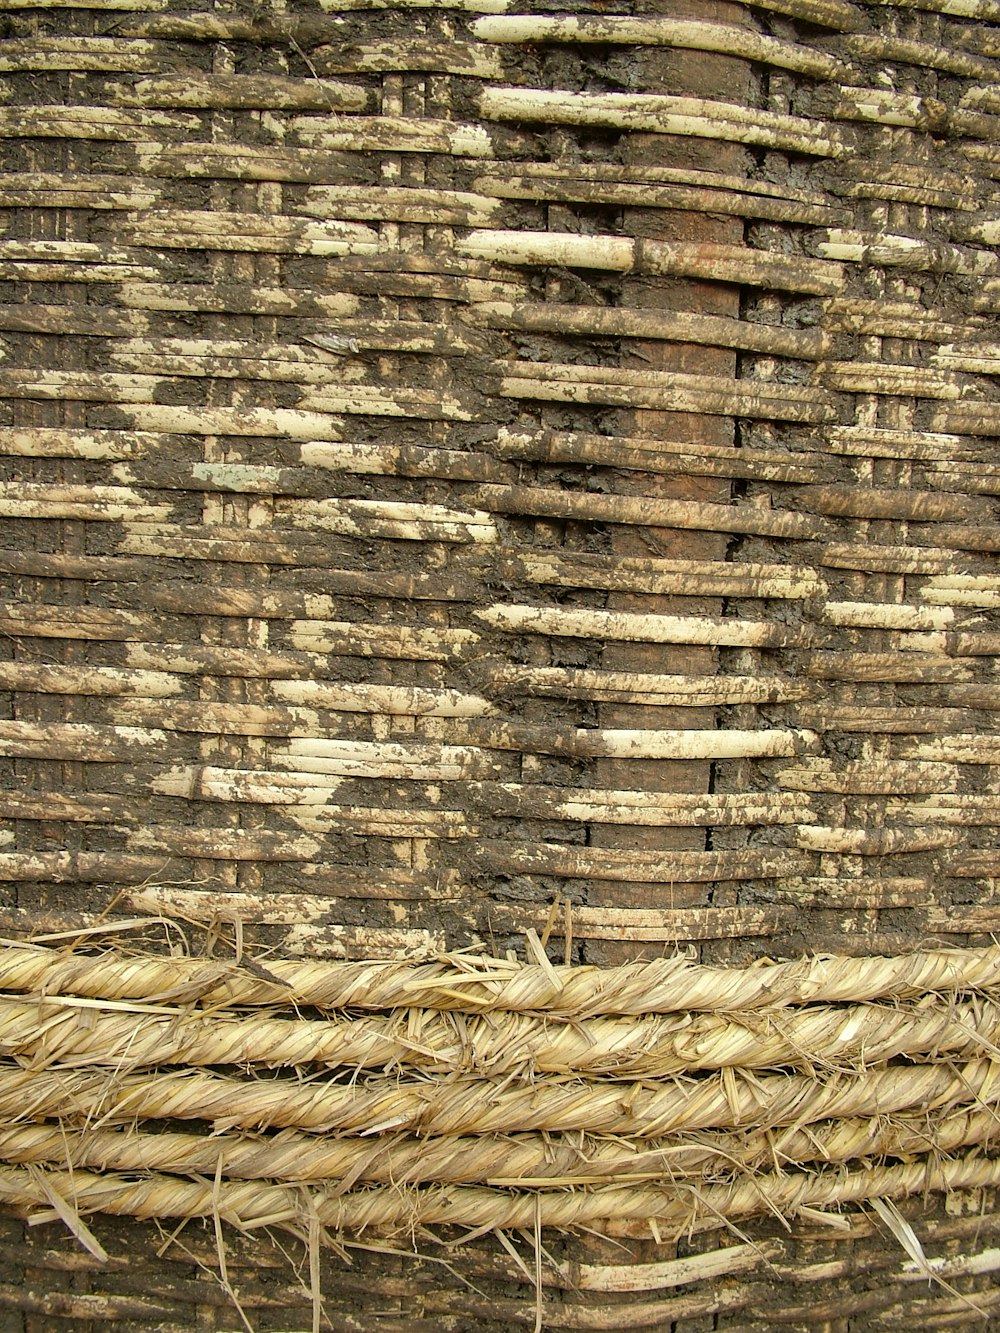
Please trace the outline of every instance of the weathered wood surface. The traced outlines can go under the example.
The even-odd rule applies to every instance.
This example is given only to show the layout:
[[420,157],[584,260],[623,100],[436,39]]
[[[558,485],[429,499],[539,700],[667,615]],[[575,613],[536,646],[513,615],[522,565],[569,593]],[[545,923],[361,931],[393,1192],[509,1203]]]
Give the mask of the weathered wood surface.
[[[1000,928],[994,848],[1000,821],[998,496],[1000,65],[996,0],[787,0],[524,9],[503,0],[324,0],[316,5],[195,7],[162,0],[8,0],[0,59],[0,215],[0,645],[0,894],[4,931],[78,929],[152,913],[203,940],[344,960],[380,952],[425,958],[446,947],[519,949],[532,928],[555,960],[603,964],[683,949],[716,963],[807,952],[865,955],[939,941],[967,947]],[[543,1312],[552,1327],[658,1327],[759,1317],[737,1261],[729,1286],[645,1301],[638,1266],[607,1250],[591,1268],[614,1267],[634,1303],[588,1307],[571,1286]],[[787,1299],[777,1323],[825,1325],[885,1308],[885,1326],[951,1327],[972,1314],[940,1291],[912,1300],[913,1273],[827,1300]],[[31,1293],[33,1316],[193,1325],[174,1296],[80,1290]],[[459,1333],[469,1307],[427,1285],[418,1313],[399,1275],[386,1330],[426,1320]],[[855,1161],[860,1120],[830,1139],[830,1163]],[[959,1116],[939,1155],[983,1141]],[[31,1157],[0,1194],[30,1202]],[[536,1318],[511,1300],[495,1316],[507,1328]],[[331,1297],[331,1327],[356,1317]]]

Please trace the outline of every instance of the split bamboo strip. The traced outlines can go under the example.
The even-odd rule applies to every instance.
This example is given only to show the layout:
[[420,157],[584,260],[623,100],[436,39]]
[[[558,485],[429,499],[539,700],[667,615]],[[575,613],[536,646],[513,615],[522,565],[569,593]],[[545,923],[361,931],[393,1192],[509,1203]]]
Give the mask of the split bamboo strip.
[[842,289],[844,277],[842,265],[823,259],[796,259],[720,244],[703,243],[699,245],[650,241],[607,235],[582,236],[570,233],[480,230],[455,245],[459,254],[506,264],[549,265],[642,272],[704,278],[830,296]]
[[567,93],[493,86],[485,88],[479,96],[479,109],[486,120],[605,126],[630,130],[685,135],[764,146],[825,157],[838,157],[845,152],[845,142],[825,122],[742,107],[733,103],[696,98],[622,93]]
[[620,43],[626,45],[653,45],[722,53],[830,79],[842,78],[842,63],[821,51],[763,36],[749,29],[701,21],[632,17],[535,17],[506,15],[473,21],[472,30],[483,41],[521,44],[548,41],[563,43]]

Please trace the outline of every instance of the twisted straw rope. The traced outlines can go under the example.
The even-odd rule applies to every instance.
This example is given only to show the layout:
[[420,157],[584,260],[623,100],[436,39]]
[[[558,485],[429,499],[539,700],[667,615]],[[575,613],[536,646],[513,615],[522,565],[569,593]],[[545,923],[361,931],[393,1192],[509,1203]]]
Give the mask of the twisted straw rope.
[[336,1184],[331,1192],[258,1182],[196,1182],[155,1174],[138,1181],[115,1175],[8,1167],[0,1169],[0,1203],[24,1211],[49,1208],[55,1195],[79,1212],[100,1212],[143,1218],[218,1217],[244,1229],[277,1226],[305,1228],[313,1217],[329,1229],[357,1234],[367,1229],[410,1231],[419,1226],[448,1225],[487,1229],[531,1228],[537,1224],[563,1229],[602,1222],[655,1219],[680,1231],[700,1217],[748,1217],[770,1210],[788,1215],[803,1207],[818,1208],[885,1196],[898,1197],[923,1191],[983,1188],[1000,1183],[1000,1162],[974,1154],[958,1159],[847,1171],[769,1174],[712,1187],[608,1186],[589,1190],[509,1191],[473,1186],[436,1187],[424,1190],[377,1186],[342,1194]]
[[1000,1131],[997,1112],[990,1107],[955,1107],[939,1125],[920,1113],[904,1118],[851,1117],[784,1129],[708,1131],[630,1145],[620,1140],[578,1136],[563,1142],[545,1134],[462,1136],[422,1139],[393,1136],[369,1139],[320,1137],[286,1129],[268,1137],[227,1134],[209,1136],[179,1132],[144,1133],[135,1128],[76,1130],[47,1123],[0,1129],[0,1160],[8,1163],[64,1166],[106,1171],[193,1174],[250,1180],[371,1182],[388,1185],[480,1183],[516,1187],[597,1184],[614,1179],[675,1181],[687,1177],[702,1181],[775,1165],[845,1162],[862,1157],[946,1155],[968,1145],[986,1143]]
[[672,1079],[667,1086],[606,1084],[542,1077],[525,1085],[459,1078],[412,1080],[374,1078],[360,1084],[235,1079],[198,1070],[122,1076],[50,1070],[0,1069],[0,1120],[12,1123],[56,1117],[85,1124],[127,1122],[139,1119],[209,1120],[216,1129],[292,1127],[318,1132],[336,1130],[371,1135],[398,1129],[421,1135],[504,1134],[519,1130],[621,1134],[644,1140],[680,1130],[744,1125],[754,1129],[849,1116],[883,1114],[915,1107],[940,1112],[978,1097],[986,1105],[1000,1100],[995,1064],[986,1059],[954,1066],[939,1064],[892,1067],[859,1075],[836,1074],[824,1081],[805,1075],[758,1076],[728,1070],[698,1079]]
[[0,952],[0,990],[172,1003],[202,1002],[232,1006],[258,1006],[292,1002],[328,1010],[421,1007],[469,1012],[536,1011],[575,1019],[599,1014],[664,1014],[684,1010],[734,1012],[800,1004],[853,1002],[1000,987],[1000,945],[980,949],[938,950],[886,958],[826,957],[737,969],[707,968],[677,957],[610,968],[541,966],[455,955],[430,963],[269,961],[266,970],[257,965],[147,956],[132,959],[110,951],[96,956],[60,952],[25,944],[7,944]]
[[0,999],[0,1050],[44,1063],[94,1064],[129,1069],[175,1064],[301,1067],[314,1064],[358,1068],[409,1066],[429,1074],[472,1073],[497,1076],[515,1070],[617,1077],[657,1077],[715,1068],[833,1067],[850,1063],[870,1066],[898,1056],[931,1052],[974,1055],[1000,1043],[1000,1006],[985,998],[963,1003],[951,1000],[924,1007],[890,1008],[875,1005],[827,1006],[762,1012],[740,1019],[712,1014],[587,1019],[575,1024],[509,1012],[459,1018],[444,1012],[409,1009],[392,1014],[312,1021],[257,1015],[246,1017],[181,1010],[165,1015],[86,1008],[63,1000],[21,1001]]

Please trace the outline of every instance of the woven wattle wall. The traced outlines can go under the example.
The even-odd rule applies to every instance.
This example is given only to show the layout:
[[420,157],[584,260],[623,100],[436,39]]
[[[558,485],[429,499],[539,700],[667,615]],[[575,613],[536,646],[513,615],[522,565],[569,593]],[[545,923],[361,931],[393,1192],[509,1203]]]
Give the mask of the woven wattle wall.
[[[584,2],[509,15],[497,4],[330,0],[176,6],[154,0],[7,0],[0,21],[0,337],[0,632],[0,930],[7,938],[222,959],[267,985],[271,960],[432,959],[444,949],[525,956],[544,979],[556,964],[612,966],[680,951],[717,966],[817,952],[860,958],[947,946],[987,962],[908,989],[842,990],[828,1004],[880,1002],[878,1055],[823,1011],[813,1027],[712,1060],[692,1038],[678,1063],[590,1064],[627,1102],[679,1070],[716,1070],[731,1116],[688,1121],[769,1174],[770,1206],[794,1218],[712,1229],[708,1204],[687,1240],[633,1217],[600,1220],[611,1239],[546,1231],[544,1260],[522,1215],[447,1264],[417,1230],[422,1260],[360,1250],[294,1276],[280,1250],[227,1233],[228,1276],[209,1207],[165,1248],[182,1210],[138,1231],[52,1172],[71,1159],[7,1133],[13,1120],[76,1134],[105,1093],[82,1081],[63,1103],[59,1071],[89,1064],[100,1031],[135,1081],[137,1035],[113,1024],[163,1011],[163,990],[79,989],[71,1038],[37,998],[50,984],[14,978],[31,951],[0,963],[0,1186],[0,1329],[243,1328],[233,1289],[254,1329],[306,1326],[321,1275],[326,1326],[339,1330],[557,1328],[827,1331],[976,1327],[1000,1304],[990,1141],[997,1038],[995,864],[1000,801],[997,460],[1000,280],[1000,4],[993,0]],[[784,1197],[770,1130],[798,1133],[797,1112],[741,1104],[732,1066],[761,1078],[926,1078],[926,1094],[845,1103],[824,1152],[855,1183]],[[866,1196],[863,1172],[911,1170],[886,1214],[847,1206]],[[164,1046],[165,1067],[250,1068],[254,1038],[224,1059]],[[504,1085],[528,1036],[498,1021],[488,1070]],[[111,1258],[14,1215],[49,1210],[79,1232],[82,1214]],[[651,1132],[624,1101],[595,1134]],[[332,1198],[371,1178],[345,1150]],[[221,1199],[222,1177],[203,1154],[186,1174]],[[905,1214],[943,1286],[901,1242]],[[536,1054],[538,1076],[591,1067]],[[217,1121],[201,1106],[202,1148]],[[717,1156],[703,1188],[723,1189]]]

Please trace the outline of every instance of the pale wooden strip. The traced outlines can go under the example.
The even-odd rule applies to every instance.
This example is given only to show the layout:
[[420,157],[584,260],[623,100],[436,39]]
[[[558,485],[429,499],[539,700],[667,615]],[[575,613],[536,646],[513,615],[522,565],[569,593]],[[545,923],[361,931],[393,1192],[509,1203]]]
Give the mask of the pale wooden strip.
[[6,0],[7,6],[10,10],[29,9],[68,9],[91,8],[96,10],[151,11],[162,10],[168,7],[170,0],[119,0],[97,0],[92,4],[87,0]]
[[821,613],[822,620],[827,624],[864,629],[915,631],[939,630],[948,628],[955,620],[954,612],[949,607],[933,608],[890,603],[829,601],[825,604]]
[[105,696],[127,694],[148,698],[157,698],[180,694],[185,684],[181,678],[171,673],[103,667],[0,661],[0,685],[6,690],[74,695]]
[[819,359],[828,345],[828,336],[820,329],[795,329],[687,312],[635,310],[595,306],[545,303],[521,304],[495,302],[472,305],[468,313],[468,319],[492,328],[564,333],[594,337],[655,339],[714,346],[735,347],[777,355],[805,359]]
[[900,267],[920,271],[961,273],[969,275],[990,276],[1000,271],[996,255],[987,250],[927,241],[892,233],[866,233],[855,230],[834,228],[829,231],[829,239],[818,243],[816,253],[825,259],[876,267]]
[[147,700],[126,698],[110,701],[105,711],[115,725],[146,726],[154,723],[166,732],[182,732],[284,738],[294,735],[309,736],[322,728],[320,714],[314,710],[289,706],[266,706],[253,704],[199,703],[174,699],[152,703]]
[[465,736],[488,748],[538,754],[555,754],[571,757],[601,757],[649,759],[721,759],[782,756],[808,751],[815,747],[816,737],[811,731],[774,729],[761,731],[697,729],[675,730],[600,728],[563,729],[517,723],[494,722],[487,720],[452,725],[448,732],[457,738]]
[[[623,167],[614,175],[598,175],[594,165],[574,163],[564,168],[559,164],[517,162],[515,171],[501,176],[476,178],[474,185],[479,192],[501,199],[604,204],[718,213],[819,226],[832,226],[848,222],[851,216],[841,207],[809,195],[786,197],[778,191],[761,192],[759,182],[742,181],[715,173],[650,168],[647,173],[651,180],[636,180],[637,172]],[[538,174],[538,167],[548,168],[544,176]],[[719,184],[720,180],[730,182],[725,188]]]
[[817,651],[803,654],[798,659],[798,668],[810,677],[842,681],[913,682],[958,681],[971,679],[971,672],[968,666],[952,661],[941,655],[913,653],[903,655],[898,653]]
[[[745,175],[684,165],[668,166],[604,162],[524,160],[511,167],[516,176],[546,180],[570,176],[574,179],[605,182],[625,182],[646,186],[671,183],[696,185],[699,189],[732,191],[779,200],[822,206],[827,205],[827,194],[792,181],[777,183],[749,178]],[[484,185],[496,178],[483,176]]]
[[495,711],[494,706],[485,698],[453,689],[432,689],[413,686],[399,686],[289,680],[270,682],[270,691],[278,700],[292,704],[303,704],[331,710],[391,716],[427,716],[451,718],[483,717]]
[[97,209],[139,210],[151,206],[159,196],[159,188],[114,175],[106,175],[95,172],[83,177],[65,172],[11,172],[5,173],[0,183],[0,207],[55,207]]
[[851,361],[826,363],[817,368],[817,376],[823,384],[836,390],[858,393],[953,400],[960,397],[965,386],[958,376],[948,374],[927,366]]
[[0,107],[0,138],[64,138],[103,141],[142,141],[175,131],[197,131],[202,127],[199,116],[152,111],[137,111],[98,106],[38,106],[30,107]]
[[876,763],[849,762],[836,764],[831,760],[819,757],[811,757],[806,760],[780,770],[776,776],[780,787],[793,791],[898,796],[904,793],[936,795],[943,791],[956,791],[960,774],[954,762],[917,762],[901,760],[881,760]]
[[[0,305],[0,328],[20,332],[106,337],[145,334],[151,329],[151,321],[146,314],[128,310],[121,310],[105,306],[57,305],[42,305],[25,302],[13,305]],[[25,204],[30,207],[36,204]]]
[[847,0],[746,0],[750,7],[785,14],[808,23],[848,32],[867,29],[869,21],[864,11]]
[[825,434],[829,447],[838,452],[865,457],[911,458],[921,460],[946,460],[972,458],[983,462],[988,461],[989,454],[959,434],[935,431],[921,431],[845,426],[832,426]]
[[975,793],[961,794],[942,793],[930,796],[922,801],[889,801],[886,808],[887,816],[896,819],[911,819],[957,826],[964,828],[970,825],[995,825],[1000,823],[1000,796]]
[[[635,909],[591,908],[573,908],[573,938],[600,940],[622,940],[670,945],[688,941],[753,938],[777,935],[795,929],[795,908],[756,905],[755,907],[662,909],[658,911]],[[516,914],[506,903],[492,904],[494,928],[512,933],[523,929],[523,918],[530,919],[539,930],[547,925],[546,913],[522,909],[522,926],[515,925]],[[644,867],[633,877],[652,882],[656,878]],[[557,938],[561,937],[566,926],[558,920],[550,932]],[[684,883],[680,876],[671,876],[670,881]]]
[[520,819],[557,820],[585,823],[606,823],[651,827],[727,826],[805,823],[815,818],[805,797],[791,793],[708,794],[696,793],[651,793],[630,790],[576,789],[555,788],[537,784],[499,783],[472,783],[468,789],[472,809],[496,815],[513,815]]
[[815,569],[807,567],[712,561],[603,556],[581,552],[529,551],[517,555],[497,555],[494,566],[508,579],[538,584],[571,587],[592,587],[633,592],[703,596],[803,599],[824,595],[828,585]]
[[71,263],[91,263],[112,266],[116,265],[140,267],[146,256],[133,247],[113,247],[80,241],[36,240],[2,240],[0,244],[0,258],[4,261],[47,261]]
[[364,152],[411,152],[441,154],[479,159],[505,158],[518,141],[519,136],[507,131],[489,129],[479,123],[466,124],[440,119],[393,116],[352,116],[349,123],[339,128],[327,117],[298,116],[288,120],[289,143],[331,151],[355,153]]
[[976,374],[1000,375],[1000,345],[996,344],[983,343],[962,345],[948,344],[943,345],[932,355],[932,365],[948,370],[955,370]]
[[[480,839],[469,851],[476,862],[496,871],[551,875],[609,881],[638,881],[656,883],[689,883],[776,878],[809,872],[813,867],[812,859],[782,848],[728,852],[624,851],[608,848],[580,848],[567,845]],[[611,926],[616,919],[662,926],[665,914],[662,910],[642,911],[608,908],[574,909],[574,928],[586,932],[586,925]],[[699,916],[699,909],[692,909],[692,915]]]
[[16,519],[39,520],[65,518],[96,522],[123,522],[131,518],[166,521],[172,516],[171,505],[151,504],[127,488],[46,485],[41,483],[0,483],[0,516]]
[[960,401],[947,404],[938,408],[931,419],[930,425],[933,430],[955,431],[975,436],[995,436],[1000,420],[1000,412],[993,400],[975,399],[970,397]]
[[836,543],[823,547],[816,561],[824,567],[841,568],[889,573],[930,575],[949,572],[963,567],[961,559],[952,550],[928,547],[892,547],[861,543]]
[[369,538],[376,537],[420,541],[496,543],[500,537],[491,515],[481,510],[453,510],[440,505],[371,500],[330,500],[319,501],[297,500],[285,512],[293,527]]
[[509,664],[488,667],[490,689],[505,696],[522,692],[530,697],[580,698],[609,702],[638,703],[648,706],[679,706],[700,707],[744,703],[783,702],[811,696],[811,688],[806,683],[780,677],[686,676],[576,668],[534,667]]
[[495,221],[502,208],[500,201],[483,194],[466,191],[384,186],[371,187],[324,185],[311,188],[295,212],[325,219],[384,220],[436,225],[488,226]]
[[146,400],[122,409],[122,415],[140,432],[189,434],[197,436],[226,435],[313,440],[339,439],[341,425],[325,413],[295,409],[274,409],[257,407],[237,408],[194,408],[161,404]]
[[398,928],[374,925],[354,926],[330,922],[330,900],[295,894],[200,893],[192,890],[158,885],[125,891],[121,900],[124,907],[143,915],[172,915],[210,927],[224,914],[225,918],[257,924],[288,927],[282,939],[282,948],[290,955],[315,960],[343,960],[379,956],[415,960],[432,959],[446,947],[444,932],[415,928]]
[[488,453],[400,444],[362,444],[342,442],[309,441],[296,446],[299,461],[304,467],[363,475],[437,477],[460,481],[498,481],[512,479],[513,469],[495,461]]
[[264,829],[224,828],[195,829],[183,824],[154,823],[142,825],[128,833],[128,847],[161,853],[173,857],[214,859],[230,861],[314,862],[320,850],[319,843],[307,836],[293,836],[285,830],[277,831]]
[[789,259],[780,255],[725,244],[639,241],[629,237],[605,235],[578,235],[573,233],[481,230],[455,243],[459,255],[510,264],[595,268],[621,272],[634,271],[702,278],[830,296],[840,290],[845,279],[841,264],[803,258]]
[[925,97],[910,93],[898,93],[885,88],[842,85],[823,87],[804,99],[804,108],[816,115],[895,127],[916,128],[941,135],[976,134],[982,130],[981,117],[973,112],[948,107],[936,98]]
[[468,409],[462,401],[448,394],[430,390],[393,386],[390,394],[383,386],[373,384],[348,385],[338,392],[329,387],[304,394],[300,401],[301,410],[308,413],[321,413],[463,421],[476,420],[476,414]]
[[446,273],[431,271],[429,264],[392,262],[392,254],[364,256],[369,261],[365,271],[359,270],[350,256],[341,257],[337,264],[336,284],[342,289],[329,295],[302,288],[268,289],[223,282],[207,285],[124,282],[115,290],[120,305],[135,309],[186,312],[271,314],[310,318],[339,317],[356,313],[363,295],[392,295],[453,301],[464,304],[474,300],[510,299],[523,297],[523,281],[515,274],[509,274],[510,281],[495,282],[486,266],[465,260],[449,261]]
[[646,45],[715,52],[791,70],[825,79],[837,79],[843,76],[844,67],[840,61],[822,51],[764,36],[752,30],[720,23],[666,18],[586,16],[582,17],[512,15],[479,19],[473,22],[472,31],[481,41],[518,44],[544,42]]
[[923,706],[901,707],[830,703],[801,703],[793,709],[795,719],[800,725],[820,731],[860,732],[873,735],[935,733],[959,731],[975,723],[972,714],[966,709]]
[[375,254],[379,247],[378,236],[373,230],[357,223],[334,221],[311,221],[283,215],[259,215],[249,218],[242,214],[191,210],[165,211],[149,209],[138,213],[127,229],[133,243],[149,247],[269,253],[287,253],[326,256]]
[[320,46],[311,51],[310,56],[317,70],[323,74],[393,73],[403,71],[421,71],[487,79],[501,79],[504,74],[504,62],[500,53],[485,43],[448,39],[402,37],[390,40],[379,40],[374,36],[362,44],[338,43]]
[[654,410],[807,422],[836,421],[836,410],[831,402],[807,398],[808,390],[794,396],[781,390],[785,387],[770,381],[724,380],[710,388],[710,377],[701,377],[701,384],[685,384],[681,376],[664,373],[660,382],[635,384],[592,376],[587,372],[602,368],[578,367],[575,378],[559,380],[547,376],[552,366],[523,363],[526,374],[501,379],[500,395],[514,398],[656,409]]
[[828,303],[826,324],[830,327],[855,333],[941,343],[968,337],[971,329],[988,329],[986,321],[973,316],[960,323],[952,321],[942,307],[928,309],[915,303],[867,300],[855,297],[834,297]]
[[717,139],[763,146],[825,157],[839,157],[847,150],[844,141],[822,121],[747,108],[731,103],[700,98],[626,93],[572,93],[494,86],[488,86],[478,95],[480,114],[491,120],[597,126]]
[[325,774],[362,779],[393,779],[434,782],[498,776],[498,757],[473,746],[414,743],[407,745],[389,742],[308,739],[291,739],[286,746],[273,752],[273,762],[280,767],[302,774]]
[[1000,20],[1000,4],[995,0],[880,0],[880,2],[897,8],[921,10],[959,17],[992,21]]
[[[835,40],[835,49],[845,51],[854,56],[881,62],[893,61],[938,70],[968,78],[995,80],[1000,72],[994,63],[951,45],[902,37],[892,33],[865,33],[850,33]],[[971,94],[967,93],[962,98],[963,105]]]
[[51,852],[0,853],[0,879],[10,882],[30,882],[66,884],[94,883],[121,884],[142,884],[161,873],[164,867],[163,857],[138,855],[116,852],[112,853],[70,852]]
[[68,795],[51,792],[18,791],[4,793],[4,813],[7,819],[22,819],[34,821],[61,821],[126,825],[137,817],[140,808],[134,793],[127,798],[118,795],[95,793]]
[[844,828],[813,825],[799,828],[796,834],[796,845],[807,851],[866,856],[883,856],[932,851],[955,846],[962,838],[960,831],[925,827],[911,827],[883,829]]
[[107,264],[96,262],[88,262],[80,264],[69,262],[25,262],[0,260],[0,278],[8,281],[30,283],[116,283],[137,279],[152,279],[160,276],[159,269],[150,265],[134,264]]
[[88,371],[11,369],[0,370],[0,396],[16,398],[32,398],[61,401],[69,400],[76,401],[138,403],[153,404],[159,387],[172,382],[164,377],[135,374],[93,373]]
[[516,634],[536,634],[597,639],[601,641],[721,645],[733,647],[785,647],[809,643],[812,632],[806,627],[765,622],[751,622],[719,617],[648,614],[565,607],[494,604],[474,611],[474,616],[493,628]]
[[825,454],[800,452],[794,454],[747,445],[739,447],[670,441],[660,437],[600,435],[566,431],[540,430],[528,433],[502,426],[493,441],[484,442],[499,458],[598,465],[659,473],[682,472],[731,478],[745,476],[774,481],[816,482],[827,479],[829,464]]
[[846,485],[804,486],[797,492],[796,499],[805,509],[831,516],[876,519],[904,520],[920,522],[971,522],[977,519],[988,522],[994,513],[990,501],[948,495],[939,492],[905,488],[858,487]]
[[992,683],[949,683],[928,692],[935,702],[939,701],[947,704],[993,711],[1000,707],[1000,685]]
[[108,37],[54,36],[39,36],[32,39],[6,38],[0,54],[0,71],[39,70],[107,71],[113,73],[153,73],[171,67],[177,60],[177,50],[164,43]]
[[0,631],[14,638],[30,637],[79,639],[88,641],[113,640],[153,640],[163,628],[162,619],[148,614],[81,606],[60,606],[43,603],[0,603]]
[[361,85],[328,79],[294,78],[270,74],[233,74],[207,73],[190,69],[181,74],[163,74],[129,83],[107,84],[102,92],[113,104],[128,107],[259,110],[314,110],[333,113],[369,110],[373,100],[371,92]]
[[[95,762],[119,762],[136,757],[137,752],[154,757],[167,742],[166,732],[155,728],[99,725],[86,723],[39,723],[0,720],[0,753],[10,757],[47,758]],[[52,853],[53,856],[69,856],[69,853]]]
[[480,636],[469,630],[451,629],[420,629],[407,626],[360,624],[348,622],[325,622],[321,620],[297,620],[292,623],[289,633],[289,646],[308,652],[359,657],[386,657],[404,660],[447,661],[479,652]]
[[115,293],[118,303],[127,308],[140,310],[274,315],[300,317],[339,318],[356,314],[360,304],[359,297],[343,292],[326,294],[292,289],[250,288],[243,285],[220,283],[209,285],[140,283],[122,283]]
[[901,742],[901,754],[908,758],[935,763],[952,764],[980,764],[991,765],[1000,764],[1000,736],[982,736],[969,733],[940,737],[934,740],[918,740],[914,738]]
[[830,910],[880,911],[890,908],[925,908],[933,899],[934,890],[929,880],[912,877],[849,877],[842,875],[837,877],[811,876],[785,879],[768,885],[764,891],[769,901]]
[[496,513],[534,514],[588,521],[733,532],[751,532],[806,539],[825,535],[826,525],[822,519],[788,511],[690,501],[668,500],[520,486],[483,485],[472,491],[467,500]]

